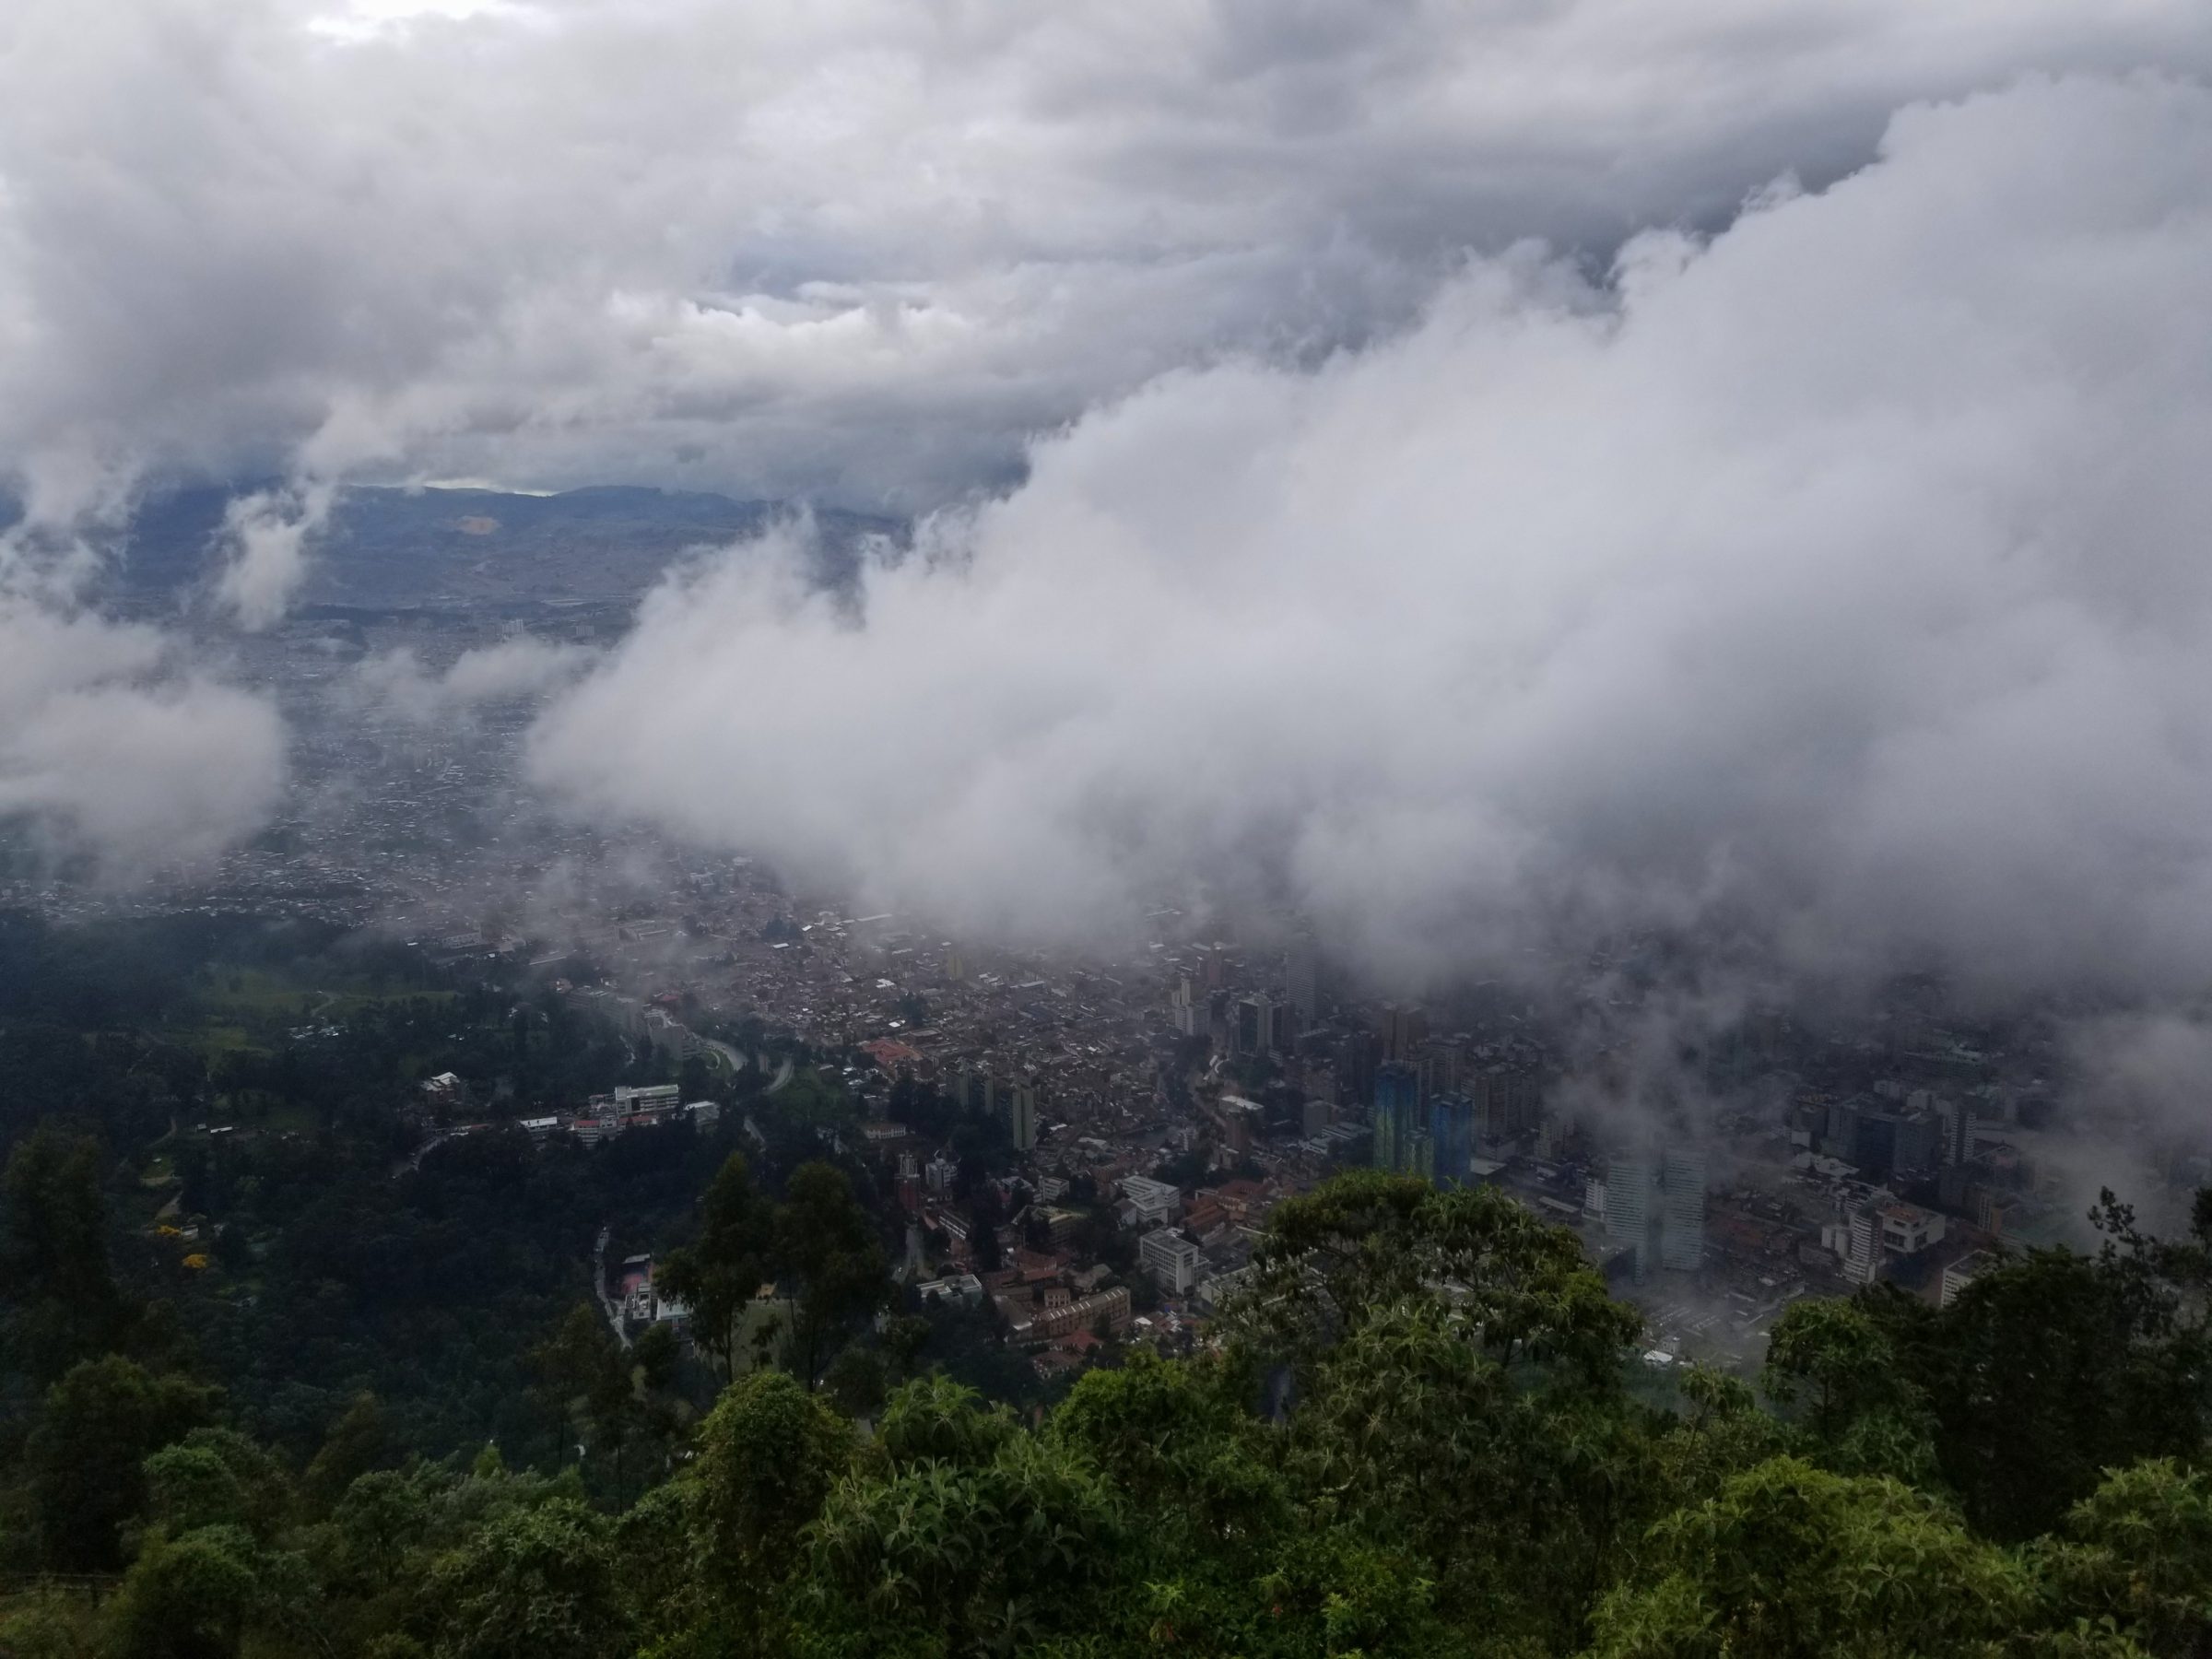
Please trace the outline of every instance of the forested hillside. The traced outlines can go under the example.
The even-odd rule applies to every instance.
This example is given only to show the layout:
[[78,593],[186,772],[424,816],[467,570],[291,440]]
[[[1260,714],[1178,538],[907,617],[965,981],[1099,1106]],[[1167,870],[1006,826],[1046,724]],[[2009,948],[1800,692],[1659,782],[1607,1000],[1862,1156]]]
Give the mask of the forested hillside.
[[[681,1227],[736,1133],[700,1135],[680,1122],[590,1153],[566,1138],[537,1147],[512,1122],[521,1103],[669,1077],[667,1064],[495,967],[445,968],[417,951],[307,924],[190,916],[54,930],[27,917],[0,914],[0,1156],[11,1157],[5,1230],[11,1343],[0,1357],[0,1452],[24,1433],[39,1392],[72,1362],[112,1347],[223,1387],[231,1409],[288,1458],[307,1457],[362,1391],[375,1393],[396,1445],[435,1455],[498,1439],[511,1458],[550,1464],[565,1440],[560,1417],[534,1399],[542,1380],[532,1356],[589,1289],[594,1235],[611,1218],[625,1230],[614,1247]],[[420,1081],[449,1070],[476,1082],[466,1097],[428,1109]],[[439,1125],[456,1115],[495,1120],[488,1132],[448,1138]]]
[[[1638,1316],[1609,1298],[1573,1238],[1489,1191],[1450,1192],[1367,1173],[1282,1205],[1220,1348],[1186,1361],[1132,1355],[1026,1420],[951,1381],[896,1339],[885,1345],[896,1390],[856,1418],[779,1369],[745,1371],[698,1422],[672,1429],[638,1491],[511,1466],[494,1447],[437,1458],[406,1453],[365,1398],[306,1456],[270,1445],[253,1414],[139,1336],[154,1311],[113,1307],[111,1351],[78,1356],[49,1379],[6,1477],[9,1559],[29,1570],[6,1605],[5,1641],[20,1655],[438,1655],[444,1659],[747,1655],[1773,1655],[2194,1654],[2212,1641],[2212,1488],[2203,1473],[2209,1206],[2192,1238],[2154,1242],[2112,1207],[2100,1256],[2034,1255],[1979,1280],[1947,1312],[1887,1294],[1794,1308],[1756,1384],[1698,1371],[1657,1398],[1632,1356]],[[581,1428],[651,1406],[667,1386],[665,1354],[622,1353],[584,1316],[543,1355],[543,1382]],[[17,1154],[11,1216],[26,1159],[65,1150],[41,1141]]]

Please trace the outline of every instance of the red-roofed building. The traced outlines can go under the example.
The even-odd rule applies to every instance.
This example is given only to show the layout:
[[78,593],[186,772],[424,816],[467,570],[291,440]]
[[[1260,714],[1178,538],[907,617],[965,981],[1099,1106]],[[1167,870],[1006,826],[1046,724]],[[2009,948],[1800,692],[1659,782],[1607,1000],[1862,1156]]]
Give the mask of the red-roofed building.
[[1223,1183],[1210,1192],[1230,1220],[1241,1225],[1249,1225],[1272,1200],[1272,1194],[1264,1183],[1245,1179],[1237,1179]]
[[1203,1238],[1230,1220],[1228,1211],[1211,1193],[1200,1193],[1187,1206],[1183,1221],[1184,1229],[1194,1237]]
[[868,1055],[880,1069],[887,1073],[891,1073],[920,1059],[919,1052],[907,1044],[889,1038],[880,1038],[858,1044],[859,1051]]

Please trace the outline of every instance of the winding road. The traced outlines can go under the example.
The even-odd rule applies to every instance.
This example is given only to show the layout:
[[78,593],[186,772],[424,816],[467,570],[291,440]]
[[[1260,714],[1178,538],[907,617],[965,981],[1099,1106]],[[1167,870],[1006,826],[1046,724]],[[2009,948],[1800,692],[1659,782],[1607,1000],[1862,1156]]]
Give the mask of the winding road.
[[631,1347],[630,1339],[625,1328],[619,1302],[608,1295],[605,1259],[611,1234],[611,1227],[603,1225],[596,1238],[593,1259],[594,1288],[602,1310],[619,1346],[626,1350]]

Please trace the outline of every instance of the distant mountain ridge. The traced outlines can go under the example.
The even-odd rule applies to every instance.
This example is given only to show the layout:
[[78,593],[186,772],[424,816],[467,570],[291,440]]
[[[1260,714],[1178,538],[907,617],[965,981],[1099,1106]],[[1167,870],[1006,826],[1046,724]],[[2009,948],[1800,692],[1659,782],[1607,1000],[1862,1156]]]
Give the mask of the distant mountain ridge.
[[[804,504],[737,500],[712,493],[667,491],[647,487],[602,486],[541,496],[477,488],[347,488],[315,541],[300,604],[381,606],[516,602],[576,603],[634,598],[688,549],[752,537]],[[119,590],[137,594],[181,592],[206,580],[215,566],[213,545],[227,506],[245,488],[194,488],[149,499],[134,518],[115,579]],[[874,537],[901,538],[908,527],[898,520],[818,508],[813,513],[821,533],[820,578],[830,586],[850,581],[864,546]]]

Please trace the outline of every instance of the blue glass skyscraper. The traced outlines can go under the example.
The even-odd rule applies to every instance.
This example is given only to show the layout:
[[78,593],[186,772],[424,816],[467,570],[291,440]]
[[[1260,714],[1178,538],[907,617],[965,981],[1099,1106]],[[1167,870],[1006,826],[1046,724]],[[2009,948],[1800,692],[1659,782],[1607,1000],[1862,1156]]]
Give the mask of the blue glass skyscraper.
[[1376,1068],[1372,1115],[1374,1168],[1397,1173],[1406,1170],[1416,1129],[1421,1126],[1418,1112],[1419,1079],[1414,1068],[1404,1065],[1386,1064]]
[[1472,1101],[1463,1095],[1447,1093],[1435,1096],[1430,1101],[1428,1115],[1428,1133],[1432,1145],[1433,1180],[1440,1185],[1465,1185],[1469,1174],[1475,1139],[1475,1109]]

